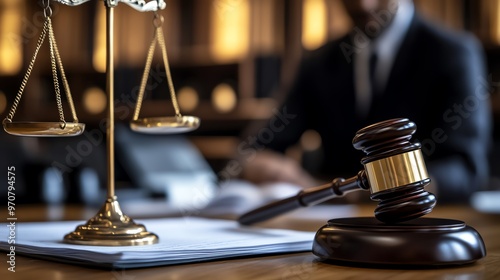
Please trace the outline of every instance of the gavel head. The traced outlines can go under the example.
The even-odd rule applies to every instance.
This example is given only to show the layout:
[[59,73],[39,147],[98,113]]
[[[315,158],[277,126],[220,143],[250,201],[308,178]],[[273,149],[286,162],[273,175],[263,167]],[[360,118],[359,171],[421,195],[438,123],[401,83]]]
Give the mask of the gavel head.
[[417,218],[431,212],[436,203],[436,197],[424,189],[430,182],[419,143],[410,143],[410,139],[416,130],[416,124],[406,119],[392,119],[368,126],[358,131],[353,140],[353,146],[357,149],[362,151],[367,155],[361,160],[370,187],[371,199],[379,202],[375,212],[375,217],[379,220],[386,223],[397,223]]

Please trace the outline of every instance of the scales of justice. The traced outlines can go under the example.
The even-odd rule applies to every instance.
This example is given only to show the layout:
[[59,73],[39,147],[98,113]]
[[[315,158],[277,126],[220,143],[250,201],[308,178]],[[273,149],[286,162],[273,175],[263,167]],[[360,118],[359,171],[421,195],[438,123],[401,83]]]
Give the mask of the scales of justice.
[[[359,174],[349,179],[337,178],[328,184],[299,192],[296,196],[274,202],[249,212],[239,218],[240,224],[248,225],[299,207],[312,205],[347,192],[362,189],[372,191],[372,199],[380,201],[375,213],[376,219],[362,217],[330,220],[328,224],[318,230],[313,245],[313,253],[321,258],[326,259],[363,263],[398,265],[457,265],[471,263],[485,256],[485,246],[479,234],[463,222],[449,219],[417,218],[430,212],[436,203],[435,197],[423,189],[430,182],[420,149],[420,144],[413,144],[409,141],[416,128],[415,124],[406,119],[395,119],[378,123],[359,130],[353,142],[355,148],[363,150],[367,155],[362,161],[365,167]],[[148,51],[134,113],[130,126],[133,131],[144,133],[176,133],[187,132],[198,128],[200,121],[197,117],[181,115],[169,69],[166,47],[161,27],[163,19],[158,12],[166,7],[164,0],[141,1],[137,0],[102,0],[106,7],[106,60],[107,121],[107,196],[103,206],[95,216],[64,236],[64,242],[85,245],[117,246],[146,245],[159,242],[158,236],[148,231],[144,225],[137,224],[122,212],[115,193],[114,170],[114,107],[113,19],[114,8],[121,3],[125,4],[141,12],[152,12],[155,32]],[[42,0],[45,22],[34,53],[8,115],[3,122],[4,129],[7,133],[18,136],[49,137],[77,136],[83,133],[85,125],[78,120],[52,28],[50,0]],[[17,122],[13,119],[41,46],[48,36],[51,66],[59,117],[59,122]],[[141,107],[155,49],[158,43],[165,68],[170,96],[175,112],[175,116],[145,118],[139,118]],[[66,122],[64,115],[58,77],[58,70],[72,115],[74,122]],[[92,0],[51,0],[70,6],[76,6]],[[363,254],[351,248],[363,248]],[[414,255],[407,253],[418,252]]]
[[[84,224],[64,236],[64,242],[85,245],[114,246],[145,245],[157,243],[159,240],[157,235],[148,231],[144,225],[137,224],[129,217],[122,212],[118,201],[115,195],[114,156],[114,47],[113,39],[114,31],[114,8],[121,2],[140,12],[150,12],[154,15],[153,22],[155,32],[149,48],[133,118],[129,125],[132,130],[141,133],[158,133],[167,134],[187,132],[198,128],[200,122],[199,118],[192,116],[184,116],[180,113],[173,84],[170,73],[166,48],[162,28],[163,18],[158,12],[166,7],[164,0],[143,1],[139,0],[102,0],[106,8],[106,60],[107,126],[107,198],[98,213]],[[79,122],[74,106],[71,94],[57,46],[51,22],[52,11],[50,5],[50,0],[42,0],[45,19],[43,29],[39,37],[35,51],[7,117],[3,121],[4,130],[10,134],[18,136],[43,137],[63,137],[76,136],[82,134],[85,128],[85,124]],[[13,119],[32,70],[39,51],[47,36],[48,38],[52,73],[59,117],[59,122],[17,122]],[[175,116],[144,118],[139,118],[141,107],[155,49],[157,44],[160,48],[166,72],[171,101],[175,110]],[[62,105],[61,91],[58,78],[58,71],[61,78],[67,101],[72,114],[73,122],[66,122]],[[70,6],[77,6],[91,0],[52,0],[59,3]]]

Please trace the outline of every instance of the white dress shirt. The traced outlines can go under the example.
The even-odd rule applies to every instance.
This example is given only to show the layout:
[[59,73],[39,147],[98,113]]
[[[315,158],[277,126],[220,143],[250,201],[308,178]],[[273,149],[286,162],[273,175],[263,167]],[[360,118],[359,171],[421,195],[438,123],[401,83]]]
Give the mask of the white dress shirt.
[[[370,57],[373,51],[377,56],[377,62],[375,66],[374,77],[378,93],[382,93],[385,88],[388,79],[397,53],[410,26],[414,12],[414,6],[412,0],[401,1],[392,21],[388,27],[377,37],[367,44],[360,46],[355,46],[357,50],[354,54],[353,63],[354,61],[354,76],[357,112],[362,117],[366,116],[369,111],[373,94],[373,86],[370,80]],[[379,25],[384,23],[377,22]]]

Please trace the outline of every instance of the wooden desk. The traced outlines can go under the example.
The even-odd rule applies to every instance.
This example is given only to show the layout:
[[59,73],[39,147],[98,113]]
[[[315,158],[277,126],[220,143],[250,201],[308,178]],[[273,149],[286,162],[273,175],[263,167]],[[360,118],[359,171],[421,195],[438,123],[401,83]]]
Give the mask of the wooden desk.
[[[320,262],[312,253],[301,253],[218,261],[184,265],[168,266],[140,269],[110,271],[76,266],[19,256],[16,257],[16,272],[12,273],[7,270],[8,265],[3,260],[0,272],[0,279],[86,279],[96,280],[101,279],[112,280],[167,279],[215,279],[219,280],[230,279],[295,279],[299,280],[318,279],[448,279],[500,279],[500,215],[490,215],[476,212],[472,209],[465,207],[437,206],[432,213],[427,216],[462,220],[477,230],[482,236],[487,248],[487,256],[472,265],[434,269],[420,269],[416,270],[400,269],[383,269],[360,267],[339,266]],[[261,225],[271,227],[310,230],[316,230],[326,222],[323,217],[303,219],[305,215],[294,215],[290,214]],[[44,207],[27,206],[17,210],[18,217],[25,221],[43,220],[47,218],[48,212]],[[87,219],[89,214],[78,207],[67,207],[61,219]],[[372,216],[373,206],[361,206],[350,213],[351,216]],[[331,211],[333,219],[337,217],[335,206],[322,206],[321,211],[325,217],[325,212]]]

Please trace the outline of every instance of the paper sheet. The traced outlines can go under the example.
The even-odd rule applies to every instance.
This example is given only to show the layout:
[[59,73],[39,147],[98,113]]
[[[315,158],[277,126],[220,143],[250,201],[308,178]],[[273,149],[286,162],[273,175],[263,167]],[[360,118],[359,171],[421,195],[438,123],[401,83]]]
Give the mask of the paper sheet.
[[24,223],[20,221],[16,222],[15,235],[15,244],[8,244],[9,228],[4,222],[0,227],[0,235],[4,237],[0,241],[0,249],[9,252],[11,246],[15,246],[15,254],[33,255],[44,258],[85,265],[121,268],[131,268],[186,263],[247,256],[307,251],[311,250],[315,232],[306,232],[276,229],[267,229],[252,227],[241,227],[236,221],[210,219],[191,217],[167,218],[136,221],[146,226],[147,230],[158,235],[160,240],[159,244],[140,246],[91,246],[67,244],[62,242],[63,236],[85,222],[79,221]]

